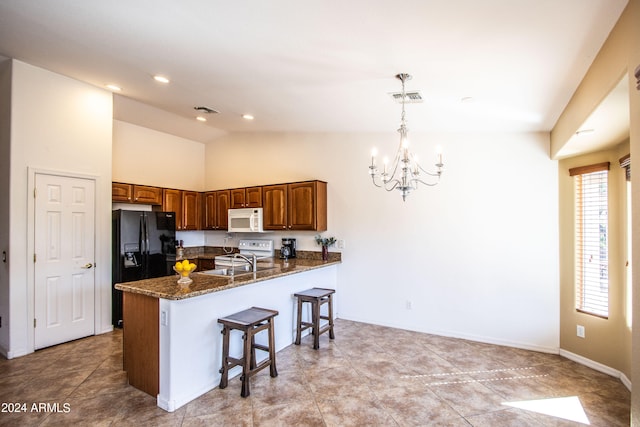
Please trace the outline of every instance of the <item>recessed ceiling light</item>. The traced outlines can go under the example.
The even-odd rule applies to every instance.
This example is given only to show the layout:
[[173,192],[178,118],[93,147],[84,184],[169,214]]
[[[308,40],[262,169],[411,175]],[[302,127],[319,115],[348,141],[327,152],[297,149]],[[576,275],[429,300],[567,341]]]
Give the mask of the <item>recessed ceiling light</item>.
[[104,86],[110,90],[119,92],[123,89],[117,85],[113,84],[108,84]]
[[197,116],[196,119],[197,120],[201,122],[206,122],[207,120],[206,118],[201,116]]
[[254,116],[250,114],[244,114],[242,117],[243,119],[248,120],[254,120]]
[[469,96],[461,98],[460,102],[464,104],[470,104],[474,102],[475,101],[473,97]]
[[155,75],[153,79],[161,83],[169,83],[169,79],[167,77],[160,75]]

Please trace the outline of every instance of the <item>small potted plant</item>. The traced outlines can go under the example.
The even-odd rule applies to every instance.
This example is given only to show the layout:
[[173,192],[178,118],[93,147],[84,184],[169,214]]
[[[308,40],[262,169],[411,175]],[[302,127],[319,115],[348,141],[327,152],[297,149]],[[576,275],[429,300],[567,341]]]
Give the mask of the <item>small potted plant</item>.
[[336,239],[334,237],[324,238],[323,238],[319,235],[318,234],[315,238],[317,244],[321,245],[322,247],[322,257],[323,261],[327,261],[328,259],[328,248],[336,243]]

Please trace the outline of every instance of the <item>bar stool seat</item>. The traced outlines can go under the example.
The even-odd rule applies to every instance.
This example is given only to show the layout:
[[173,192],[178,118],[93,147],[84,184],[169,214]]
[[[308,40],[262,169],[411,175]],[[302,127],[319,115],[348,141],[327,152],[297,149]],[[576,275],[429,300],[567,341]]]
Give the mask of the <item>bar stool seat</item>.
[[[278,315],[278,311],[255,307],[218,319],[218,323],[222,324],[223,346],[221,377],[219,388],[224,389],[228,384],[228,371],[235,366],[242,366],[242,374],[240,378],[242,382],[241,396],[246,397],[250,395],[249,378],[268,366],[270,366],[270,377],[277,377],[273,318]],[[243,354],[241,358],[234,358],[229,356],[229,346],[230,334],[233,329],[243,331]],[[268,346],[261,345],[255,343],[255,334],[264,330],[268,330]],[[269,353],[268,358],[259,364],[256,363],[256,348]]]
[[[323,333],[329,331],[329,338],[334,340],[333,302],[332,297],[335,292],[335,289],[317,288],[313,288],[293,294],[297,299],[297,330],[295,344],[299,346],[301,339],[301,332],[311,327],[314,338],[313,349],[319,349],[319,336]],[[312,309],[311,322],[302,321],[302,311],[303,303],[310,303]],[[328,304],[328,315],[324,316],[320,314],[322,304]],[[320,320],[328,320],[328,323],[321,325]]]

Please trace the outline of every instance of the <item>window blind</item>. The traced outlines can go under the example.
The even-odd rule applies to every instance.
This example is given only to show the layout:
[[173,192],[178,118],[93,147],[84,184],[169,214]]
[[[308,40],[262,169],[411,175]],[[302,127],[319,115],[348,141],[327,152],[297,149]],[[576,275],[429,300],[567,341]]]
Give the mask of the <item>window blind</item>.
[[604,163],[587,167],[570,170],[570,174],[575,175],[575,198],[576,276],[576,309],[588,313],[603,317],[608,317],[608,296],[609,292],[608,269],[608,175],[609,163]]
[[621,167],[625,169],[625,176],[627,181],[631,181],[631,169],[630,154],[628,154],[619,159],[620,167]]

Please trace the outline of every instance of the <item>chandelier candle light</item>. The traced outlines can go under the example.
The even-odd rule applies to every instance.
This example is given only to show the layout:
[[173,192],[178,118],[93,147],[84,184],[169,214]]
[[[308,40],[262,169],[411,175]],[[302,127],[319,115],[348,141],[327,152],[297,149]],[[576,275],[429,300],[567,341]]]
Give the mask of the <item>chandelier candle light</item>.
[[[378,169],[376,162],[377,150],[373,148],[371,163],[369,167],[369,173],[372,179],[373,184],[377,187],[383,188],[387,191],[391,191],[395,189],[401,191],[404,202],[408,194],[413,190],[417,189],[419,183],[429,186],[434,186],[438,184],[442,173],[443,164],[442,157],[442,151],[440,147],[436,148],[437,161],[435,164],[436,168],[436,172],[429,172],[421,167],[416,156],[409,150],[409,144],[405,116],[405,103],[406,99],[405,86],[405,81],[410,80],[411,76],[405,72],[394,76],[402,82],[402,99],[401,97],[402,110],[400,127],[398,131],[400,134],[400,143],[393,164],[389,168],[386,156],[383,161],[383,169],[382,174]],[[426,177],[432,177],[432,182],[427,182],[423,180],[423,174]]]

